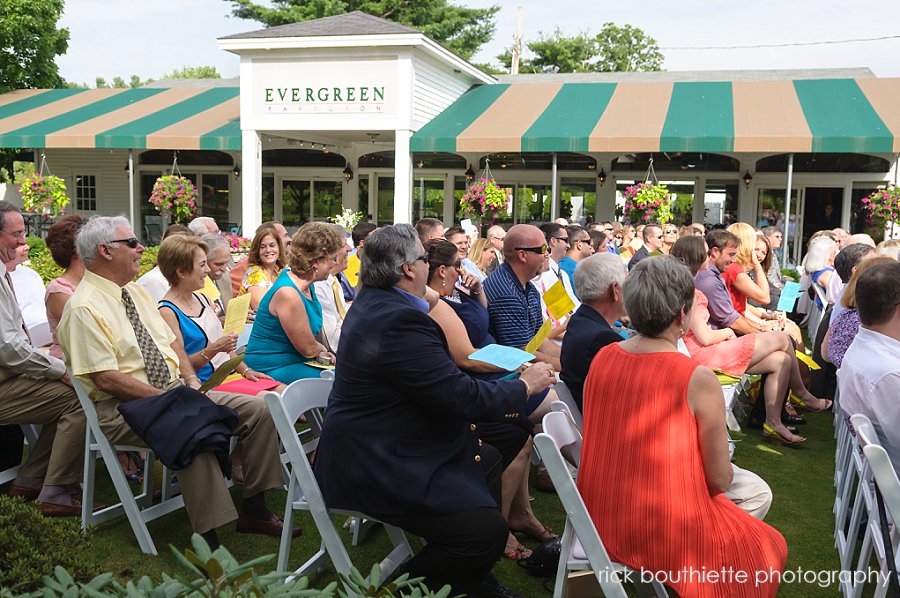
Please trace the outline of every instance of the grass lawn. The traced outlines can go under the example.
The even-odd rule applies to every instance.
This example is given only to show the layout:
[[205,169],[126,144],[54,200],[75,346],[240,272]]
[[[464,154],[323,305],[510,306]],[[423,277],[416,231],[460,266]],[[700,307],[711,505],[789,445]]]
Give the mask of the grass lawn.
[[[837,555],[833,545],[833,478],[834,458],[833,417],[830,413],[806,415],[809,422],[801,431],[809,440],[796,448],[772,444],[763,437],[760,431],[747,429],[732,436],[738,440],[735,461],[740,466],[760,474],[774,490],[774,502],[766,520],[785,536],[789,547],[788,570],[835,571],[839,569]],[[189,544],[190,528],[185,512],[181,510],[149,524],[150,531],[161,554],[157,557],[142,554],[124,517],[97,527],[94,536],[95,551],[104,567],[122,579],[138,578],[146,574],[158,580],[163,572],[175,572],[179,567],[167,545],[183,548]],[[224,526],[219,532],[222,543],[242,562],[263,555],[277,553],[278,539],[234,533],[233,526]],[[530,577],[513,562],[503,559],[493,570],[501,582],[529,597],[550,596],[539,579]],[[344,532],[354,564],[364,573],[388,551],[389,544],[382,530],[376,528],[366,535],[360,547],[349,546],[349,532]],[[297,566],[318,548],[319,539],[311,518],[304,512],[298,518],[304,533],[293,542],[291,565]],[[534,509],[539,519],[558,533],[563,529],[563,514],[556,495],[534,491]],[[815,597],[837,595],[837,585],[823,588],[815,583],[782,584],[780,595],[791,597]],[[271,492],[268,506],[276,513],[283,513],[285,492]],[[314,586],[321,587],[336,578],[330,569],[311,580]],[[113,501],[108,480],[103,480],[97,498],[100,502]],[[524,543],[534,547],[536,542],[523,539]],[[240,490],[232,489],[238,503]]]

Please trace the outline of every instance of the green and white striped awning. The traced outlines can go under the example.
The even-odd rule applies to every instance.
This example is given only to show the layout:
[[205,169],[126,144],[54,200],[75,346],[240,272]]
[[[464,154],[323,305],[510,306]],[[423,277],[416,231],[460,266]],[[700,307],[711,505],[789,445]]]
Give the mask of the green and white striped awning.
[[410,143],[413,152],[761,152],[848,152],[891,153],[900,151],[900,79],[864,78],[730,82],[522,83],[483,85],[472,89],[415,133]]
[[239,87],[185,87],[178,88],[17,90],[0,96],[0,148],[91,148],[240,150],[241,136],[239,117]]

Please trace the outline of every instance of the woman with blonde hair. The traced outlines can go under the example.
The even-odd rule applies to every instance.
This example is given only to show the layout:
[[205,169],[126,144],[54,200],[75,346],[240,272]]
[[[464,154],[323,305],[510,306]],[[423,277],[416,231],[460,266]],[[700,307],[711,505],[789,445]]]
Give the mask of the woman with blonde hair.
[[319,377],[322,370],[309,363],[318,361],[334,365],[335,357],[318,338],[323,324],[322,308],[316,297],[314,283],[324,281],[338,260],[338,251],[345,243],[345,239],[330,223],[310,222],[302,226],[293,236],[288,264],[291,268],[282,270],[277,279],[260,301],[247,348],[245,362],[251,367],[287,384],[303,378]]
[[477,266],[483,278],[487,276],[487,269],[490,264],[496,257],[496,250],[491,239],[483,238],[478,238],[471,246],[467,257]]
[[249,264],[242,281],[239,295],[249,293],[251,296],[250,307],[255,310],[263,297],[276,281],[286,264],[284,247],[280,236],[274,227],[262,226],[257,231],[252,241],[248,257]]
[[635,228],[631,223],[626,223],[623,227],[621,231],[616,233],[615,238],[619,248],[619,254],[627,264],[634,255],[636,248],[632,246],[632,242],[636,239],[637,233]]

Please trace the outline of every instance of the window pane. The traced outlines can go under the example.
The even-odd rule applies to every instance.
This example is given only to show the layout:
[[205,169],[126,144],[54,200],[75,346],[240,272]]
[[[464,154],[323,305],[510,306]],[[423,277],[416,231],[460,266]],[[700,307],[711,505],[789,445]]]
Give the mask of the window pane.
[[314,204],[313,221],[323,221],[340,213],[343,208],[342,203],[342,183],[335,181],[315,181],[314,188]]
[[310,209],[310,181],[284,181],[282,192],[282,222],[286,228],[291,227],[296,228],[307,222]]
[[198,192],[200,196],[200,208],[198,215],[214,218],[221,230],[226,230],[229,222],[229,174],[202,174],[202,185]]
[[413,195],[413,222],[425,217],[436,218],[443,221],[444,192],[443,188],[444,184],[444,178],[418,178],[414,180]]
[[560,187],[560,215],[573,223],[583,223],[587,215],[594,216],[596,204],[596,186],[594,180],[572,180],[562,179]]
[[384,177],[378,176],[378,186],[377,217],[376,224],[380,226],[392,224],[394,219],[394,177]]

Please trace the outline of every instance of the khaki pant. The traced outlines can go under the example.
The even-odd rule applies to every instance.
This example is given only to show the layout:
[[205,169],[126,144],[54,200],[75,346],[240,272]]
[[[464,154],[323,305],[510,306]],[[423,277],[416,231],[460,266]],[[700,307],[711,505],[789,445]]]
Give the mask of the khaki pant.
[[[263,400],[257,397],[233,393],[209,392],[209,398],[218,404],[229,407],[237,412],[239,423],[233,434],[238,437],[244,473],[244,496],[252,496],[269,489],[283,486],[284,481],[282,473],[276,430]],[[237,514],[216,457],[213,453],[200,453],[191,465],[177,473],[185,505],[193,530],[198,533],[203,533],[236,519]],[[116,408],[119,402],[114,399],[97,402],[96,407],[101,430],[113,444],[128,444],[142,446],[143,442],[129,427]]]
[[750,471],[742,469],[732,464],[734,474],[732,483],[723,493],[739,507],[756,519],[763,520],[767,514],[772,503],[773,495],[769,486],[761,477]]
[[85,417],[74,389],[65,383],[22,376],[16,376],[0,383],[0,424],[40,424],[42,428],[36,445],[30,448],[28,458],[19,471],[19,477],[43,478],[45,485],[63,485],[81,483],[83,476],[85,429]]

